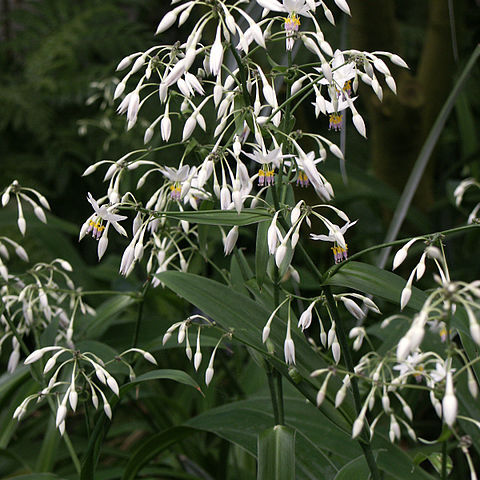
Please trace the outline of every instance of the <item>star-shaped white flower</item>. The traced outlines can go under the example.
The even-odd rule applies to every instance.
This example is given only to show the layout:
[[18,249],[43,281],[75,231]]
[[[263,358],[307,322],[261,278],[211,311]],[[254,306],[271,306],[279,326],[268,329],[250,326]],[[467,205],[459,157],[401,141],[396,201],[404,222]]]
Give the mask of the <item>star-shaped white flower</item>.
[[[334,56],[331,65],[332,75],[333,79],[333,83],[338,92],[342,92],[350,80],[352,80],[355,76],[355,66],[353,62],[346,62],[345,58],[342,51],[337,49],[334,53]],[[320,84],[328,85],[330,82],[325,78],[320,80]],[[321,72],[320,67],[315,69]]]
[[97,202],[89,192],[86,198],[92,206],[94,210],[97,217],[97,223],[101,220],[107,223],[105,230],[110,223],[121,235],[127,236],[127,232],[125,230],[118,222],[126,219],[126,216],[116,214],[112,212],[113,207],[99,206]]
[[[161,173],[169,180],[173,183],[170,187],[171,193],[171,199],[178,201],[182,199],[188,192],[190,188],[191,180],[196,170],[191,168],[187,165],[177,168],[165,166],[160,168]],[[182,185],[186,186],[182,190]]]
[[286,155],[282,155],[282,151],[281,146],[273,150],[267,151],[257,150],[252,153],[245,153],[245,155],[258,163],[262,165],[268,165],[272,164],[274,167],[278,168],[282,159]]
[[190,168],[187,164],[177,169],[173,167],[164,166],[160,168],[161,173],[168,179],[174,183],[179,182],[181,183],[187,180],[190,170]]
[[341,227],[337,225],[323,219],[324,223],[327,227],[329,231],[329,235],[318,234],[310,234],[311,240],[318,240],[322,241],[333,242],[343,248],[346,248],[346,243],[343,235],[346,231],[346,230],[358,222],[356,220],[352,222],[348,222]]
[[457,369],[452,369],[448,370],[446,366],[445,362],[436,361],[435,370],[433,370],[429,372],[432,379],[435,383],[436,383],[440,382],[446,378],[447,374],[449,371],[452,373]]
[[288,13],[289,15],[294,14],[306,15],[315,8],[316,4],[313,0],[283,0],[281,4],[278,0],[257,0],[257,3],[265,9],[268,10]]

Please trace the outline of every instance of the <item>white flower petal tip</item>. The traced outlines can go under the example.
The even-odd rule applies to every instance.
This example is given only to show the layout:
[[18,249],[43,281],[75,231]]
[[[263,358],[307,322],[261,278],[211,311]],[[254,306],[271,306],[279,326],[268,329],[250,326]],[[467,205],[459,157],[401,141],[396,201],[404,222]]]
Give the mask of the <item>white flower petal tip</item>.
[[451,428],[455,422],[457,415],[458,406],[458,402],[454,394],[453,386],[453,382],[451,372],[450,370],[447,374],[446,383],[446,387],[445,396],[443,397],[442,404],[443,419],[446,424]]
[[58,407],[56,418],[56,427],[58,428],[64,421],[66,417],[67,411],[67,407],[63,404]]
[[411,297],[412,292],[411,288],[407,286],[402,290],[400,306],[402,311],[407,305],[408,304]]
[[403,263],[407,255],[407,250],[403,248],[399,249],[401,250],[398,250],[394,257],[393,262],[392,270],[394,270]]
[[365,138],[367,138],[366,133],[366,129],[364,121],[362,117],[357,113],[356,113],[352,116],[352,120],[357,131]]
[[284,350],[285,362],[288,364],[295,364],[295,346],[293,341],[290,337],[285,340],[284,346]]
[[407,63],[398,55],[397,54],[393,54],[390,56],[390,60],[396,65],[404,68],[409,69],[409,67]]
[[212,379],[214,374],[214,368],[209,366],[206,370],[205,375],[205,382],[207,386],[209,385]]
[[358,417],[355,421],[352,428],[352,439],[355,439],[361,432],[363,428],[364,422],[364,418],[362,417]]
[[349,7],[346,1],[347,0],[334,0],[337,6],[345,13],[351,16],[350,8]]

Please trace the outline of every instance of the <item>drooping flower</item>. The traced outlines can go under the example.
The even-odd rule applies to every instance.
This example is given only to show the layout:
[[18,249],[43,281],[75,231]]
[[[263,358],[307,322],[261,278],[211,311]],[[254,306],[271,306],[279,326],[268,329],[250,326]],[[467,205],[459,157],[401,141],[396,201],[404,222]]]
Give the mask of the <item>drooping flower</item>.
[[[100,240],[103,233],[108,227],[110,224],[122,235],[127,236],[127,232],[125,230],[118,222],[126,219],[126,216],[116,214],[112,212],[112,207],[108,207],[104,205],[100,206],[90,193],[88,192],[87,199],[94,209],[95,213],[89,220],[87,224],[87,228],[85,233],[90,234],[90,232],[95,239]],[[81,232],[81,237],[83,236]]]
[[182,184],[187,181],[191,172],[189,165],[184,165],[183,167],[177,168],[165,166],[160,168],[161,173],[169,180],[173,183],[169,186],[171,191],[170,195],[173,200],[179,201],[188,191],[187,187],[182,189]]
[[344,226],[340,227],[324,219],[324,222],[327,227],[329,231],[329,235],[319,234],[310,234],[311,240],[318,240],[330,242],[334,243],[332,250],[334,254],[335,263],[338,263],[342,261],[347,259],[347,252],[348,250],[347,245],[343,236],[347,229],[354,225],[358,221],[347,222]]
[[257,150],[252,153],[245,153],[246,156],[263,166],[258,171],[258,182],[259,186],[270,185],[274,183],[275,168],[278,168],[282,159],[287,156],[282,154],[282,147],[280,146],[271,151],[264,150]]
[[[327,85],[331,101],[325,101],[326,112],[330,114],[329,129],[333,129],[337,131],[342,129],[343,124],[343,115],[341,112],[348,108],[350,105],[346,98],[350,99],[352,92],[351,82],[355,75],[355,63],[346,61],[344,55],[340,50],[336,50],[331,64],[332,76],[331,82],[326,78],[320,79],[320,84]],[[317,68],[318,72],[322,72],[321,68]],[[355,99],[351,99],[352,103]]]

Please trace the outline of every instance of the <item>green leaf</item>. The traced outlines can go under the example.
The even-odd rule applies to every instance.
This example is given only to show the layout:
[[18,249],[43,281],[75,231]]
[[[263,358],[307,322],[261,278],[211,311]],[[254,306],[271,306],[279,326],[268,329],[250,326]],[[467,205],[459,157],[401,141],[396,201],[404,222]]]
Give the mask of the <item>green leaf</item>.
[[344,480],[361,479],[365,479],[369,478],[370,470],[363,455],[354,459],[345,465],[336,475],[334,480]]
[[[82,467],[80,480],[91,480],[94,476],[95,469],[100,453],[102,441],[110,427],[110,422],[104,414],[100,413],[94,429],[90,436],[87,448],[84,456],[82,460]],[[134,387],[134,385],[145,381],[149,381],[161,379],[169,379],[192,386],[201,392],[200,387],[189,375],[182,371],[165,369],[149,372],[138,377],[134,381],[120,387],[120,397],[129,390]],[[110,403],[113,413],[120,398],[113,396],[110,400]],[[134,470],[134,476],[125,478],[134,478],[135,474],[138,470]]]
[[277,425],[272,428],[266,430],[260,433],[258,437],[258,451],[257,449],[258,463],[257,480],[290,480],[295,478],[295,430],[285,426]]
[[[283,351],[286,323],[281,317],[275,317],[269,338],[274,348],[274,357],[269,353],[262,342],[262,330],[271,313],[266,307],[259,302],[234,291],[229,287],[213,280],[203,277],[187,273],[168,271],[156,275],[166,286],[195,306],[208,316],[214,319],[216,323],[226,331],[230,332],[235,339],[269,357],[279,371],[290,380],[288,368],[283,359]],[[301,382],[295,384],[311,401],[315,401],[316,391],[319,387],[316,379],[311,379],[310,374],[313,370],[326,365],[306,341],[304,337],[296,328],[292,328],[291,334],[295,344],[297,359],[296,367],[301,377]],[[322,411],[328,412],[329,418],[346,431],[350,431],[351,426],[347,419],[356,418],[349,400],[345,403],[340,410],[334,408],[331,400],[322,405]],[[338,379],[332,379],[332,388],[339,388]],[[315,389],[312,384],[316,385]]]
[[38,391],[39,387],[38,383],[30,377],[28,368],[21,366],[17,371],[12,374],[6,373],[2,378],[12,377],[12,382],[6,382],[1,385],[0,390],[5,389],[0,398],[0,448],[7,448],[12,437],[18,425],[18,420],[13,418],[13,413],[20,403],[29,395]]
[[177,442],[197,432],[195,429],[187,426],[177,426],[166,430],[152,436],[142,442],[135,450],[130,457],[125,468],[122,478],[122,480],[134,480],[141,469],[152,459],[161,453],[161,452]]
[[117,315],[125,310],[129,306],[136,302],[136,299],[129,295],[118,295],[103,303],[97,310],[95,316],[92,321],[88,323],[86,330],[86,334],[92,338],[99,338],[104,331],[115,321]]
[[60,477],[55,474],[51,473],[33,473],[29,474],[22,474],[22,475],[7,477],[11,479],[22,480],[65,480],[64,477]]
[[[296,459],[296,476],[290,478],[314,480],[332,480],[340,469],[354,458],[361,456],[362,451],[357,441],[351,439],[350,433],[343,432],[329,421],[321,411],[292,390],[285,397],[285,424],[296,431],[295,453]],[[256,456],[258,435],[274,423],[270,397],[258,397],[221,406],[207,411],[188,421],[186,425],[213,433],[241,447],[251,454]],[[379,467],[388,474],[388,479],[408,480],[433,480],[431,476],[413,464],[408,454],[378,433],[374,438],[374,453],[378,460]],[[362,480],[369,476],[352,476],[347,478]]]
[[50,416],[47,428],[38,457],[36,465],[36,471],[41,472],[46,472],[51,471],[55,463],[58,445],[61,438],[56,428],[54,416]]
[[186,385],[191,386],[203,394],[202,390],[196,381],[189,375],[185,372],[180,370],[166,369],[161,369],[157,370],[151,371],[137,377],[132,381],[121,388],[120,391],[121,393],[131,386],[148,381],[160,380],[164,380],[166,379],[175,381]]
[[[209,230],[211,230],[209,226],[205,224],[200,224],[198,227],[198,243],[200,250],[201,254],[207,255],[209,247],[208,238]],[[202,211],[206,211],[210,210],[214,206],[213,202],[208,200],[204,200],[200,205],[199,210]]]
[[[308,402],[291,387],[292,392],[285,396],[285,425],[296,431],[296,476],[289,477],[299,480],[332,479],[340,467],[354,455],[361,455],[361,450],[357,442],[351,439],[349,434],[343,432],[330,422],[321,411]],[[213,433],[239,446],[254,456],[257,456],[258,437],[260,433],[274,424],[272,408],[270,397],[257,397],[248,400],[244,400],[217,407],[201,414],[187,422],[186,425]]]
[[[396,274],[362,262],[351,261],[346,263],[329,278],[325,283],[329,285],[347,287],[388,300],[396,304],[400,304],[401,293],[407,281]],[[415,287],[412,287],[412,294],[407,307],[420,310],[424,303],[427,297],[424,292]]]
[[232,226],[243,226],[257,223],[265,221],[271,218],[270,213],[265,209],[257,208],[255,209],[245,209],[238,213],[236,211],[218,210],[206,210],[175,212],[161,212],[160,214],[165,217],[180,220],[185,220],[192,223],[213,225]]
[[[414,465],[418,465],[424,461],[428,460],[439,474],[441,474],[442,468],[442,458],[443,456],[441,452],[434,452],[427,455],[428,454],[419,453],[415,456],[414,461]],[[447,455],[447,475],[449,475],[453,467],[452,459]]]
[[413,464],[412,460],[407,453],[396,445],[392,444],[388,439],[376,434],[373,442],[374,454],[378,452],[377,463],[378,467],[386,472],[390,478],[397,480],[433,480],[433,477],[421,468]]
[[230,268],[230,280],[232,288],[236,291],[245,295],[249,293],[245,286],[244,270],[238,259],[239,255],[234,255],[231,257]]

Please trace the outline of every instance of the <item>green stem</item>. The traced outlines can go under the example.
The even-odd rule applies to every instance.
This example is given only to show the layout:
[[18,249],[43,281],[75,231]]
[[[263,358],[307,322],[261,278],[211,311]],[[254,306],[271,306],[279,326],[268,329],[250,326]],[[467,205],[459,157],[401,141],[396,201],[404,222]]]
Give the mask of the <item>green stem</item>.
[[133,340],[132,343],[132,347],[135,348],[138,343],[138,339],[143,313],[144,302],[145,296],[151,283],[151,277],[145,283],[142,290],[140,303],[138,309]]
[[280,425],[280,419],[278,402],[278,398],[276,392],[276,388],[275,386],[273,373],[274,369],[271,365],[268,365],[266,374],[267,376],[270,393],[272,405],[275,425]]
[[246,80],[245,69],[241,59],[239,55],[234,46],[230,43],[230,49],[236,61],[238,68],[239,68],[240,78],[242,86],[242,93],[246,107],[252,105],[252,101],[248,92]]
[[278,425],[285,425],[284,413],[283,390],[283,383],[282,385],[283,378],[281,374],[278,370],[275,370],[274,373],[276,379],[277,385],[277,392],[276,390],[278,401]]
[[[324,286],[323,289],[328,305],[329,310],[336,325],[336,333],[348,371],[354,372],[354,368],[353,361],[347,340],[343,324],[338,312],[335,301],[329,286]],[[362,449],[371,473],[372,480],[380,480],[381,478],[380,473],[376,464],[368,437],[366,435],[362,435],[359,440],[360,445]],[[356,377],[352,376],[351,379],[351,384],[355,407],[357,414],[362,410],[361,400]]]
[[81,464],[79,459],[76,453],[72,443],[69,437],[67,432],[65,432],[63,436],[63,439],[66,445],[70,455],[72,461],[75,467],[75,469],[78,475],[80,475],[81,471]]
[[446,480],[447,478],[447,457],[448,459],[447,452],[447,440],[444,440],[442,444],[442,457],[441,474],[441,478],[442,480]]

